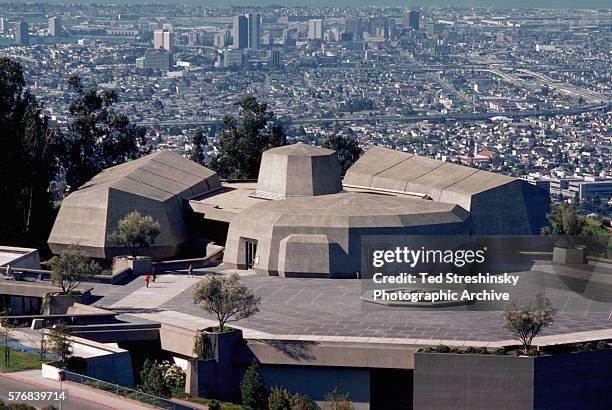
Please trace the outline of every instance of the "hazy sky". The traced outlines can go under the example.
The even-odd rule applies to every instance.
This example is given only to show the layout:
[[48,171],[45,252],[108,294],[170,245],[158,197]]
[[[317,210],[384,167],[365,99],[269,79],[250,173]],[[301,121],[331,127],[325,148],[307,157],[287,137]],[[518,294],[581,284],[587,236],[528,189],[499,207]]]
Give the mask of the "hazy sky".
[[[77,0],[41,0],[46,2],[63,3],[93,3],[114,4],[123,3],[128,4],[139,3],[178,3],[195,5],[196,4],[228,6],[233,5],[256,6],[266,6],[272,4],[296,6],[336,6],[340,7],[351,6],[375,5],[412,6],[440,6],[453,5],[473,7],[518,8],[552,8],[575,9],[612,9],[612,0],[482,0],[412,0],[408,1],[396,0],[336,0],[332,2],[328,0],[226,0],[222,1],[214,0]],[[33,2],[33,0],[12,0],[17,3]]]

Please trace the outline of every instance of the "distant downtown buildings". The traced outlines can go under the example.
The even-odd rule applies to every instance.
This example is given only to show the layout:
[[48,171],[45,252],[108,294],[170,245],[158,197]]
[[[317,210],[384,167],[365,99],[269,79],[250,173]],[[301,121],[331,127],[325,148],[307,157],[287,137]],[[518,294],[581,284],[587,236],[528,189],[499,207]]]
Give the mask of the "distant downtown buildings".
[[59,16],[54,16],[49,18],[48,23],[48,32],[49,36],[53,36],[57,37],[62,35],[62,28],[61,17]]
[[250,13],[246,15],[233,16],[233,24],[232,33],[233,39],[232,48],[237,49],[245,49],[243,48],[257,49],[261,49],[261,14],[257,13]]
[[15,33],[15,41],[17,45],[29,45],[29,26],[27,22],[23,21],[16,22],[14,27]]

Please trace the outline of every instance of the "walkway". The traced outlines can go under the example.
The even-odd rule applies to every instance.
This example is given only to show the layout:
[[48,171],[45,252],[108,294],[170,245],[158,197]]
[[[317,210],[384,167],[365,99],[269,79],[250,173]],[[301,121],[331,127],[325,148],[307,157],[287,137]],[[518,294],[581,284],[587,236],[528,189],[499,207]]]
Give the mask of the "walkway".
[[[63,410],[151,410],[152,407],[132,400],[122,399],[109,393],[85,387],[69,382],[64,382],[62,391],[66,394],[66,399],[62,404]],[[7,374],[0,374],[0,396],[4,401],[9,402],[9,392],[59,392],[59,382],[42,378],[41,374],[41,370],[31,370],[29,371],[19,372]],[[27,403],[38,407],[42,407],[48,405],[53,405],[59,409],[59,402],[51,400],[39,401],[26,401]]]

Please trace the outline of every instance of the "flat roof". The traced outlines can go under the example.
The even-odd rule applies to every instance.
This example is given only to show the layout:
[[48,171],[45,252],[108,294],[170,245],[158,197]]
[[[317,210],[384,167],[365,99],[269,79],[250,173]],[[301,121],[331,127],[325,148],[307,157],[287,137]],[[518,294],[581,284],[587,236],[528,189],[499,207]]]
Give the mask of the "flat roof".
[[203,196],[190,200],[189,204],[193,212],[203,214],[206,219],[229,222],[238,214],[248,207],[266,200],[250,196],[256,189],[257,181],[246,181],[244,182],[221,182],[221,188],[207,193]]

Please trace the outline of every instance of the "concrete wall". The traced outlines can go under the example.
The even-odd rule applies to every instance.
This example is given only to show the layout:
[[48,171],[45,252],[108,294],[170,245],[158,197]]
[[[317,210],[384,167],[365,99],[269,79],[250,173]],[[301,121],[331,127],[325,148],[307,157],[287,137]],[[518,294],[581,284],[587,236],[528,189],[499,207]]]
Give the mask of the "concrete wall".
[[521,357],[511,356],[419,353],[415,353],[414,388],[414,410],[435,409],[517,409],[609,409],[609,393],[612,389],[612,349],[599,351],[583,352],[537,357]]

